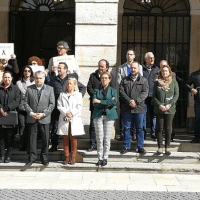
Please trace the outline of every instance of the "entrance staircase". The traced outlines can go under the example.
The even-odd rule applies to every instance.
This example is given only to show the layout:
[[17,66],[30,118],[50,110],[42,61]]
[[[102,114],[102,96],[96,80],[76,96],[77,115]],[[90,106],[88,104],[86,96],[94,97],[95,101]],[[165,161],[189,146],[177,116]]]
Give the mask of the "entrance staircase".
[[[162,154],[158,156],[156,153],[157,149],[157,142],[152,140],[148,133],[144,145],[147,152],[144,156],[136,153],[136,142],[133,141],[131,150],[127,154],[121,155],[120,151],[122,148],[122,141],[115,139],[111,139],[111,150],[110,152],[107,166],[102,167],[98,167],[94,164],[98,161],[96,151],[88,152],[87,149],[89,146],[89,139],[82,138],[78,139],[78,153],[83,157],[83,162],[77,163],[74,165],[63,165],[62,161],[64,158],[62,146],[62,139],[59,139],[59,147],[57,151],[49,153],[49,160],[50,162],[48,166],[43,166],[40,162],[39,156],[40,152],[38,148],[38,162],[34,163],[31,167],[26,166],[27,159],[27,155],[25,151],[19,151],[19,140],[17,137],[15,144],[16,148],[14,149],[12,158],[12,162],[7,164],[5,163],[0,164],[0,170],[9,170],[32,171],[75,171],[96,171],[131,172],[138,172],[161,173],[200,173],[200,143],[194,144],[190,143],[194,135],[182,132],[177,132],[173,142],[171,142],[170,148],[172,152],[169,156]],[[41,147],[41,142],[42,141],[38,140],[38,147]]]

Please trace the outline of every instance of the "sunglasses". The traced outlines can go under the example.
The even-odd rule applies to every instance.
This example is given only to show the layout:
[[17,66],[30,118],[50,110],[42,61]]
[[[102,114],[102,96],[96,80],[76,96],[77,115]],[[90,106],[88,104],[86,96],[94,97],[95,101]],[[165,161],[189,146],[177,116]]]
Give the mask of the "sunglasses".
[[57,51],[58,50],[66,49],[64,47],[57,47]]
[[24,70],[24,72],[32,72],[29,70]]

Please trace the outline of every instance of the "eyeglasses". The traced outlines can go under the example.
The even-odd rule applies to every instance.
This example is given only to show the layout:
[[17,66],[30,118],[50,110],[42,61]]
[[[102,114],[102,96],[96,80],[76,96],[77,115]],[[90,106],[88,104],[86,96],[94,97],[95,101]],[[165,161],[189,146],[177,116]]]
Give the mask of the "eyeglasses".
[[107,77],[101,77],[102,81],[104,79],[110,79]]
[[32,63],[32,65],[36,65],[38,63]]
[[24,72],[32,72],[29,70],[24,70]]
[[66,49],[64,47],[57,47],[57,51],[58,50]]

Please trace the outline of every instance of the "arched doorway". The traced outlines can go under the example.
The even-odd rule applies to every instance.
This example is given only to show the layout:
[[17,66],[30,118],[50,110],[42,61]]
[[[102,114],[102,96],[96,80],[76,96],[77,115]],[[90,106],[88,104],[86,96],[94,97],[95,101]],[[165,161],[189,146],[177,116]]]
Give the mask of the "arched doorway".
[[177,105],[177,111],[175,119],[175,125],[178,127],[186,127],[187,121],[187,92],[185,92],[183,80],[187,80],[189,69],[190,31],[190,6],[188,0],[176,0],[172,1],[166,0],[153,0],[149,3],[144,3],[140,0],[126,0],[124,3],[124,7],[122,27],[122,63],[126,62],[124,57],[125,53],[128,48],[134,48],[136,53],[136,59],[141,63],[143,63],[144,54],[149,51],[153,52],[155,56],[157,65],[159,65],[160,60],[164,59],[167,60],[180,79],[179,83],[180,91],[180,96]]
[[10,4],[9,27],[9,42],[13,42],[15,45],[15,51],[17,55],[20,66],[27,64],[27,60],[29,57],[34,55],[45,58],[47,62],[50,57],[57,55],[56,47],[56,43],[61,40],[64,40],[68,42],[70,47],[70,52],[68,53],[74,54],[75,44],[75,1],[73,0],[64,1],[44,0],[11,0]]

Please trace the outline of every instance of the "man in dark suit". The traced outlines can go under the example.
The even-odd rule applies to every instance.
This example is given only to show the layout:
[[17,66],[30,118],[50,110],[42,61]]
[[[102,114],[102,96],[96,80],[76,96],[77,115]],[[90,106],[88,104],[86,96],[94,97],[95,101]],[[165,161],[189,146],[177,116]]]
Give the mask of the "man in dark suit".
[[25,107],[27,114],[28,131],[29,139],[29,144],[27,150],[29,161],[26,165],[32,165],[32,164],[37,158],[37,128],[39,128],[41,132],[42,142],[42,147],[41,151],[40,158],[44,166],[49,164],[48,159],[48,152],[49,130],[49,125],[51,121],[51,113],[54,108],[55,104],[55,99],[53,89],[52,87],[44,84],[45,78],[45,73],[41,71],[39,71],[35,73],[35,84],[28,87],[27,90],[25,98]]

